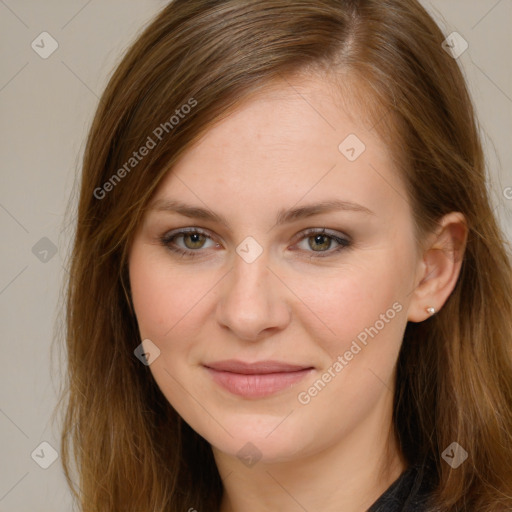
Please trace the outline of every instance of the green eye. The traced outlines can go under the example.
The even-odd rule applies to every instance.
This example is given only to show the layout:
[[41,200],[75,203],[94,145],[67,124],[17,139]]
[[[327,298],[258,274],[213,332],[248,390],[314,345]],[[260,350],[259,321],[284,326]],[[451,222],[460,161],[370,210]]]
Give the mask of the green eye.
[[[298,242],[307,242],[307,247],[302,249],[308,252],[319,253],[325,253],[323,254],[316,254],[312,257],[323,257],[332,255],[343,249],[348,247],[351,245],[351,241],[347,238],[340,237],[338,234],[333,233],[331,234],[327,233],[325,229],[320,230],[316,229],[310,229],[303,233],[304,237]],[[329,250],[332,246],[333,242],[339,245],[332,250]],[[311,249],[309,252],[307,248]]]
[[[192,232],[181,235],[185,246],[189,249],[201,249],[205,242],[205,234]],[[190,240],[190,244],[187,243],[188,240]]]
[[308,243],[310,248],[314,249],[314,245],[315,245],[322,251],[329,249],[331,245],[331,243],[333,239],[323,234],[318,234],[320,235],[316,235],[308,237]]
[[[161,237],[160,242],[171,251],[184,257],[194,257],[203,253],[200,249],[207,248],[205,245],[209,240],[215,243],[209,234],[197,228],[187,228],[177,231],[168,233]],[[307,242],[307,246],[300,249],[300,251],[313,253],[311,257],[328,257],[352,245],[350,239],[341,237],[337,232],[329,233],[324,229],[312,228],[302,233],[302,236],[297,244]],[[184,247],[177,244],[176,241],[181,239]],[[333,242],[338,246],[331,250]],[[215,244],[216,248],[221,245]]]

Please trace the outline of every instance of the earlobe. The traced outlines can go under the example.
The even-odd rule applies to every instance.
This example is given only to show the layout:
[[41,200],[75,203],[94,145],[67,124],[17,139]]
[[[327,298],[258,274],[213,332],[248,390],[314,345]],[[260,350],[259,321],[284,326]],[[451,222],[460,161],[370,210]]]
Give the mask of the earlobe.
[[431,235],[427,249],[423,252],[422,259],[419,266],[420,278],[412,296],[408,311],[408,320],[414,322],[422,322],[440,310],[454,289],[458,279],[466,246],[468,230],[465,218],[460,212],[451,212],[443,217],[439,223],[439,227],[435,234]]

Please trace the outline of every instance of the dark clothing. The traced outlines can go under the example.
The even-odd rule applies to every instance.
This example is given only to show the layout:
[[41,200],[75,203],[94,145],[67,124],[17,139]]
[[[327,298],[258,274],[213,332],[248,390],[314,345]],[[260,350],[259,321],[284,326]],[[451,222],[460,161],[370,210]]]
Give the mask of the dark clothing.
[[404,471],[400,477],[388,488],[368,510],[367,512],[428,512],[427,502],[434,487],[432,477],[432,473],[422,467],[416,466],[412,466]]

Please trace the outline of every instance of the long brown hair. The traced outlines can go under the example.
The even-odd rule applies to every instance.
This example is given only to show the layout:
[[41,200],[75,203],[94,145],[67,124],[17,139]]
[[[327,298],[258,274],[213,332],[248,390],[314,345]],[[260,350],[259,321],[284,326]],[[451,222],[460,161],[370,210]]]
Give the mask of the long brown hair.
[[[434,229],[440,217],[453,210],[464,213],[470,231],[458,283],[441,311],[423,323],[408,323],[398,361],[394,422],[407,464],[431,464],[436,475],[435,510],[492,512],[512,509],[512,271],[504,236],[497,223],[489,201],[483,154],[470,98],[458,64],[442,47],[443,33],[416,0],[176,0],[164,8],[131,47],[115,71],[101,99],[88,138],[84,156],[74,244],[69,271],[66,333],[67,377],[62,398],[65,413],[61,450],[65,474],[83,512],[218,510],[223,487],[209,445],[183,421],[161,393],[149,371],[133,354],[141,341],[131,302],[126,260],[133,235],[156,188],[178,157],[214,124],[234,110],[241,101],[273,81],[284,80],[293,73],[322,73],[343,87],[355,80],[365,84],[367,106],[376,128],[386,141],[400,148],[398,171],[402,174],[413,207],[418,241]],[[453,441],[467,450],[468,460],[454,470],[440,456]]]

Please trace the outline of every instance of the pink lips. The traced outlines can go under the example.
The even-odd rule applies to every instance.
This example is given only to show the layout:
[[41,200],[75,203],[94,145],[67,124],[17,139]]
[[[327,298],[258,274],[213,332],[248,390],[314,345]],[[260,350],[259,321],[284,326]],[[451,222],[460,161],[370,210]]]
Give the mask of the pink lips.
[[262,361],[254,363],[248,363],[236,360],[227,360],[203,365],[211,375],[214,381],[233,394],[247,398],[261,398],[275,393],[291,386],[306,376],[314,368],[273,361]]

